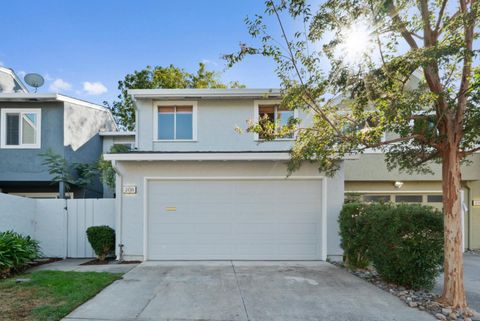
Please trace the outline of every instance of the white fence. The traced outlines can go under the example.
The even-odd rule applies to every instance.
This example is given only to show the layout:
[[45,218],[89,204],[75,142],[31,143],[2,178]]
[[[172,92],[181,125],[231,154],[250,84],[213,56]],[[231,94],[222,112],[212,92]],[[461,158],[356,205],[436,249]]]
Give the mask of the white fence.
[[86,237],[86,229],[91,226],[106,225],[114,227],[115,213],[114,199],[71,199],[67,200],[55,199],[32,199],[4,194],[0,193],[0,231],[11,230],[30,236],[39,241],[43,254],[48,257],[94,257],[93,251]]

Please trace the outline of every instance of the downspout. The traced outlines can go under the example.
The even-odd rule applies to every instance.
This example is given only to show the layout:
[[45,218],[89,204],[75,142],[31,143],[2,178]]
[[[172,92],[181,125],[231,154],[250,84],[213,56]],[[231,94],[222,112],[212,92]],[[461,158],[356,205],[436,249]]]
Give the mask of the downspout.
[[123,205],[122,184],[123,178],[115,160],[112,160],[111,163],[114,170],[116,174],[115,183],[115,188],[116,196],[115,201],[116,223],[117,221],[116,228],[116,239],[118,246],[116,249],[116,256],[118,261],[122,262],[123,260],[123,210]]
[[471,237],[472,233],[471,218],[472,214],[471,207],[471,201],[472,197],[471,193],[471,188],[469,185],[469,181],[465,181],[467,182],[464,182],[464,187],[469,191],[467,192],[468,198],[467,204],[468,212],[468,236],[467,240],[466,249],[470,250],[471,248]]

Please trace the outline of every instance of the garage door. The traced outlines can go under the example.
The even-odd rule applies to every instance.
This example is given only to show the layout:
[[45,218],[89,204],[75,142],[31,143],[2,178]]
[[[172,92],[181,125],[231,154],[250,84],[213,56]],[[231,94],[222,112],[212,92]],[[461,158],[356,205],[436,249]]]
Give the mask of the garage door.
[[197,179],[193,180],[149,180],[147,186],[146,257],[150,260],[206,260],[210,259],[281,260],[296,260],[321,259],[322,207],[322,181],[318,179],[251,179]]

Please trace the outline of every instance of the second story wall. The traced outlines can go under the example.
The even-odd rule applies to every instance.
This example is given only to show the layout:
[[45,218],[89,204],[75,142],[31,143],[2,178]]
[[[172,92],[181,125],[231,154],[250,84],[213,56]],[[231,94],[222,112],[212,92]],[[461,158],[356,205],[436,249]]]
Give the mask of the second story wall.
[[[39,138],[40,144],[39,148],[10,148],[0,147],[0,181],[48,181],[50,178],[48,173],[42,165],[43,159],[40,154],[45,152],[50,148],[55,152],[62,155],[64,150],[63,145],[63,102],[0,102],[0,109],[1,111],[26,110],[24,111],[39,109],[41,118],[40,127],[41,132]],[[4,122],[0,122],[0,135],[5,136],[5,131],[2,127]]]
[[[230,99],[219,100],[211,99],[176,101],[160,101],[161,105],[188,104],[194,105],[193,126],[193,140],[177,141],[162,141],[157,139],[156,124],[158,120],[158,106],[159,102],[152,99],[142,99],[136,101],[138,111],[137,126],[137,142],[139,151],[187,151],[191,152],[200,151],[283,151],[290,150],[293,140],[280,140],[265,142],[258,140],[253,133],[246,133],[247,120],[255,118],[255,104],[267,104],[278,103],[278,100]],[[296,115],[308,120],[308,116],[300,112]],[[236,132],[236,127],[242,128],[243,133]]]

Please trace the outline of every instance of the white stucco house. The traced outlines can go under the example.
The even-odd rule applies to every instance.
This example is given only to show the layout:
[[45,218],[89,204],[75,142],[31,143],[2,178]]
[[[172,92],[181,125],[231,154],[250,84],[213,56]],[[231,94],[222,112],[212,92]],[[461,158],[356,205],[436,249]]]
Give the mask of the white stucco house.
[[331,178],[319,172],[315,164],[305,163],[302,168],[287,178],[288,152],[293,142],[292,138],[266,142],[253,133],[238,134],[236,127],[246,128],[246,120],[257,118],[259,114],[285,121],[295,113],[307,123],[310,116],[299,111],[288,111],[279,109],[280,91],[268,89],[150,89],[130,91],[136,106],[136,125],[134,150],[126,153],[106,154],[105,159],[111,160],[117,172],[116,197],[116,214],[117,254],[126,260],[324,260],[329,256],[341,255],[337,218],[344,199],[343,169]]

